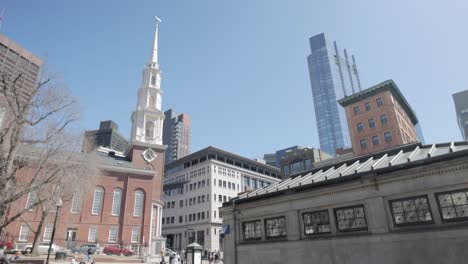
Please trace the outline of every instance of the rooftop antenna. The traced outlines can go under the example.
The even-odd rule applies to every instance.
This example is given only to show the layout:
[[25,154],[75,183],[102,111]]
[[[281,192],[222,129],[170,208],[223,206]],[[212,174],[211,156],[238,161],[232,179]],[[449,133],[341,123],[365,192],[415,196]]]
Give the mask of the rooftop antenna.
[[5,8],[2,8],[1,12],[0,13],[0,30],[1,30],[3,22],[3,18],[5,10]]

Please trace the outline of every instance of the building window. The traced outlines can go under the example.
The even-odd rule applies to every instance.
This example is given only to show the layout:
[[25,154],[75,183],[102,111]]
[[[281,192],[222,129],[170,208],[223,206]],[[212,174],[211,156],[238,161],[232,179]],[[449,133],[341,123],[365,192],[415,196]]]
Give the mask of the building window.
[[355,206],[340,208],[335,209],[335,214],[338,231],[342,232],[346,232],[363,230],[367,230],[367,223],[365,217],[364,205]]
[[381,124],[383,125],[387,124],[387,119],[386,115],[381,115],[380,118]]
[[179,223],[182,223],[183,221],[183,217],[181,216],[179,216]]
[[377,107],[379,107],[383,105],[383,101],[382,98],[377,98],[376,101]]
[[174,224],[175,222],[175,218],[173,215],[171,218],[171,224]]
[[134,226],[133,228],[132,226],[131,239],[131,243],[137,243],[139,242],[140,232],[140,227],[136,226]]
[[354,109],[354,114],[355,116],[359,114],[360,113],[360,109],[359,106],[355,106]]
[[111,226],[109,229],[109,233],[108,242],[117,242],[118,228],[117,226]]
[[29,240],[29,235],[30,229],[28,225],[26,224],[22,224],[20,230],[18,241],[25,242]]
[[365,105],[365,107],[366,111],[370,111],[371,110],[371,106],[370,102],[366,102]]
[[303,216],[304,229],[305,235],[312,235],[326,233],[330,233],[331,231],[329,216],[329,214],[327,210],[322,210],[324,211],[320,211],[308,213],[304,213]]
[[367,144],[366,139],[362,139],[361,141],[360,139],[360,143],[361,149],[367,149]]
[[385,132],[384,134],[385,142],[389,143],[390,142],[392,141],[392,137],[391,132]]
[[144,197],[143,192],[139,191],[136,191],[135,194],[134,211],[133,215],[136,217],[141,217],[142,213],[143,205],[143,199]]
[[102,210],[102,206],[104,195],[104,190],[102,187],[98,187],[95,189],[94,196],[92,210],[92,214],[94,215],[98,215],[100,214]]
[[362,132],[364,128],[363,124],[362,123],[358,123],[357,126],[357,128],[358,132]]
[[372,137],[373,145],[379,145],[379,137],[378,136],[374,136]]
[[369,119],[368,121],[370,129],[371,128],[375,128],[375,123],[374,119]]
[[464,221],[468,220],[468,189],[463,190],[459,190],[448,192],[441,193],[437,193],[436,196],[439,207],[441,214],[443,222],[451,222]]
[[286,237],[287,234],[286,229],[286,218],[284,216],[280,217],[267,219],[265,219],[265,228],[266,238],[268,239]]
[[44,229],[43,240],[44,241],[50,241],[51,239],[53,227],[53,224],[47,224]]
[[255,221],[243,222],[242,227],[243,225],[243,230],[244,240],[259,240],[262,238],[261,229],[261,223],[260,219]]
[[154,136],[154,126],[153,122],[149,121],[147,123],[146,121],[145,132],[145,137],[148,138],[153,138]]
[[252,180],[251,184],[253,185],[251,185],[253,190],[256,190],[258,187],[257,183],[258,183],[257,179],[253,179],[252,177],[251,181]]
[[[312,161],[311,159],[307,159],[306,161],[305,159],[305,169],[308,170],[312,169]],[[263,182],[261,186],[262,188],[263,186]]]
[[91,226],[89,227],[88,238],[88,242],[96,242],[97,240],[97,226]]
[[156,78],[153,74],[151,77],[151,84],[154,85],[156,84]]
[[79,197],[75,195],[74,195],[72,199],[71,212],[74,213],[79,213],[81,211],[81,207],[82,201],[81,197]]
[[179,202],[179,207],[182,208],[184,206],[184,202],[185,201],[181,200]]
[[121,205],[122,191],[119,189],[115,189],[113,193],[113,199],[112,210],[111,214],[114,216],[119,216],[120,214]]
[[29,192],[25,208],[29,210],[33,210],[35,206],[34,206],[37,202],[37,193],[36,191],[33,191]]
[[290,174],[289,170],[289,166],[285,166],[283,167],[284,175],[287,176]]
[[427,196],[420,196],[418,197],[405,198],[396,200],[389,201],[392,214],[393,221],[396,226],[405,226],[412,225],[433,223],[432,217],[428,201]]

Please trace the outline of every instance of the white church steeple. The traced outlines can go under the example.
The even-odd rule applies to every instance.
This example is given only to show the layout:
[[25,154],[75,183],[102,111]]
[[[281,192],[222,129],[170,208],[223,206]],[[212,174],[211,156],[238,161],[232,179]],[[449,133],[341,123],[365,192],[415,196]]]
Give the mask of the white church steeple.
[[162,21],[157,17],[155,17],[156,20],[153,47],[150,59],[143,71],[142,82],[138,92],[138,101],[136,109],[132,114],[131,118],[132,122],[132,132],[131,139],[132,143],[145,143],[162,145],[162,136],[164,115],[161,110],[161,101],[162,97],[161,82],[161,74],[158,62],[158,35],[159,23]]

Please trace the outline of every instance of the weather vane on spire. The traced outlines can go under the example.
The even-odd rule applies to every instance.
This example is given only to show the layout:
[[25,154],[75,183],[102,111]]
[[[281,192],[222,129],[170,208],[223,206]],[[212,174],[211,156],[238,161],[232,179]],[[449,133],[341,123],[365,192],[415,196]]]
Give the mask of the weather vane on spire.
[[156,21],[154,38],[153,49],[151,58],[151,62],[150,63],[154,64],[158,64],[158,32],[159,24],[161,21],[161,19],[159,17],[155,16]]

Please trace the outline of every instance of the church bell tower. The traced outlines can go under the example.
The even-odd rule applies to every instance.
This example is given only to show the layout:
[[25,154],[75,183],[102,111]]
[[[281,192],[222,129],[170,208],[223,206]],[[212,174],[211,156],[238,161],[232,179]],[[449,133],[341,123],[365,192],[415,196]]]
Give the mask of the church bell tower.
[[162,91],[161,88],[161,73],[158,61],[158,28],[161,21],[157,16],[156,18],[155,29],[152,53],[148,61],[143,70],[142,82],[140,87],[138,90],[138,100],[136,108],[131,117],[132,124],[131,143],[134,144],[149,144],[162,145],[162,137],[164,114],[161,110]]

